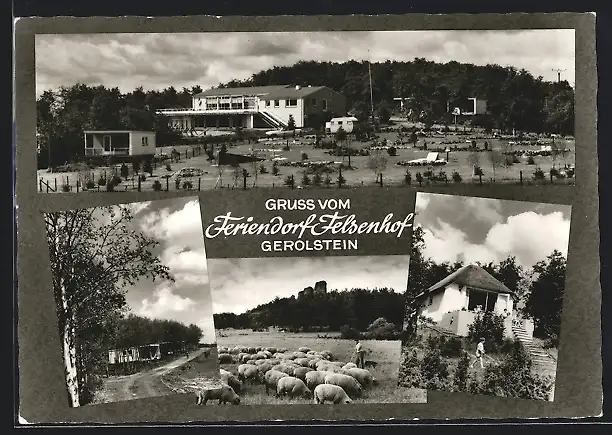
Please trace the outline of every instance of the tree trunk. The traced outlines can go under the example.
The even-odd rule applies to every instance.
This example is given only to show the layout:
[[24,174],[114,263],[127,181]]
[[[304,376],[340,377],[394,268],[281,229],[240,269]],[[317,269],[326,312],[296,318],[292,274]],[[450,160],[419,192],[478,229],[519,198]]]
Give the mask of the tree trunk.
[[80,407],[79,395],[78,378],[76,363],[76,349],[74,345],[75,334],[75,330],[72,324],[72,320],[66,319],[62,333],[62,337],[63,355],[66,381],[71,407]]

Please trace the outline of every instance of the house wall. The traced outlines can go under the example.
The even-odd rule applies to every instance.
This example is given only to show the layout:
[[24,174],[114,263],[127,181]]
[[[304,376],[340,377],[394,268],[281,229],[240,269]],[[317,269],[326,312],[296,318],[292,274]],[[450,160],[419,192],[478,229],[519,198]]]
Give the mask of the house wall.
[[466,306],[467,297],[466,296],[465,289],[460,289],[458,285],[454,283],[452,283],[445,288],[443,292],[436,293],[433,297],[430,305],[428,296],[426,296],[424,305],[421,310],[421,314],[432,319],[437,322],[441,321],[445,313],[460,310]]
[[[334,113],[337,116],[341,116],[346,114],[346,98],[340,94],[337,93],[328,88],[323,88],[309,95],[305,99],[305,108],[304,113],[305,115],[310,114],[320,113],[327,111]],[[327,107],[325,110],[324,108],[322,100],[327,100]]]
[[[130,155],[150,155],[155,154],[156,148],[156,136],[155,132],[143,132],[135,131],[130,133]],[[146,144],[143,144],[143,138],[146,138]]]
[[[302,128],[304,125],[303,99],[297,99],[297,106],[286,106],[287,101],[284,99],[278,99],[279,107],[274,107],[274,103],[275,99],[271,99],[265,96],[259,98],[258,109],[260,111],[269,113],[278,118],[286,124],[288,123],[289,117],[292,114],[297,128]],[[269,101],[269,106],[265,105]]]

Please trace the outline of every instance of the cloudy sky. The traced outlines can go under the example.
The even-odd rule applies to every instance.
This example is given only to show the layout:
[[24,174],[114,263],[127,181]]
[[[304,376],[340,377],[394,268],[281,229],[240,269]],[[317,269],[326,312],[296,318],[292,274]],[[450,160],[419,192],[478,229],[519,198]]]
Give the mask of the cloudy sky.
[[398,292],[404,292],[407,283],[409,258],[407,256],[339,257],[303,257],[232,259],[208,259],[209,274],[212,291],[214,313],[227,312],[242,313],[259,305],[272,301],[275,297],[279,298],[297,296],[298,292],[309,286],[314,286],[317,281],[326,280],[328,291],[361,288],[373,289],[378,288],[391,288]]
[[425,230],[425,255],[437,262],[453,261],[474,262],[499,262],[511,255],[516,256],[518,263],[530,269],[536,262],[543,260],[556,249],[567,256],[569,237],[571,207],[567,205],[548,204],[424,193],[418,192],[415,206],[416,212],[414,223]]
[[127,289],[127,301],[132,313],[152,318],[175,320],[188,325],[192,323],[197,324],[203,331],[201,342],[212,343],[216,341],[213,322],[211,294],[209,285],[199,203],[197,197],[188,197],[129,204],[134,218],[130,224],[148,236],[156,238],[160,243],[152,252],[170,269],[170,273],[174,276],[176,282],[143,279]]
[[301,60],[343,62],[349,60],[369,60],[373,62],[390,60],[410,61],[417,57],[439,62],[457,61],[484,65],[492,63],[526,69],[536,77],[541,75],[545,80],[557,80],[557,73],[551,70],[562,69],[562,77],[571,84],[575,79],[575,45],[573,29],[549,29],[543,30],[485,31],[412,31],[267,33],[263,32],[156,34],[58,34],[36,35],[36,87],[38,96],[45,90],[81,83],[117,87],[126,93],[141,85],[146,90],[173,86],[179,89],[199,85],[204,89],[235,79],[246,79],[258,71],[276,66],[291,65]]

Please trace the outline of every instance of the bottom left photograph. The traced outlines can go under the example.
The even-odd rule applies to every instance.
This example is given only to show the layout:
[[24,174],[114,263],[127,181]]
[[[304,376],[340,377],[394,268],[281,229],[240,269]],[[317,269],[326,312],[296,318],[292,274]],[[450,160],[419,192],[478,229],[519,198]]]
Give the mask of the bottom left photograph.
[[197,196],[45,213],[45,220],[61,349],[68,401],[71,407],[136,399],[179,393],[191,393],[221,386],[210,289],[199,202]]

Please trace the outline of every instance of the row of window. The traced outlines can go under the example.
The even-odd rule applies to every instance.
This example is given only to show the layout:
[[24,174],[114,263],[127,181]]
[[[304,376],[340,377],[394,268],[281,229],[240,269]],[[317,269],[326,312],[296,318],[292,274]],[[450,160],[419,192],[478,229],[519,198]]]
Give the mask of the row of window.
[[[218,103],[212,102],[206,102],[206,110],[241,110],[247,108],[255,108],[254,102],[249,101],[245,101],[244,106],[241,101],[232,100],[231,102],[228,100],[224,101]],[[265,107],[280,107],[280,100],[265,100]],[[285,99],[285,107],[298,107],[297,99]],[[317,107],[318,102],[316,98],[310,98],[305,101],[313,107]],[[322,110],[327,110],[327,99],[321,99]],[[204,100],[199,100],[198,103],[201,108]]]
[[[110,151],[111,149],[112,137],[109,135],[104,135],[102,138],[102,142],[103,146],[106,151]],[[147,136],[145,136],[141,138],[141,145],[143,146],[147,146],[149,145]],[[88,142],[88,148],[89,148],[93,147],[93,142]]]

